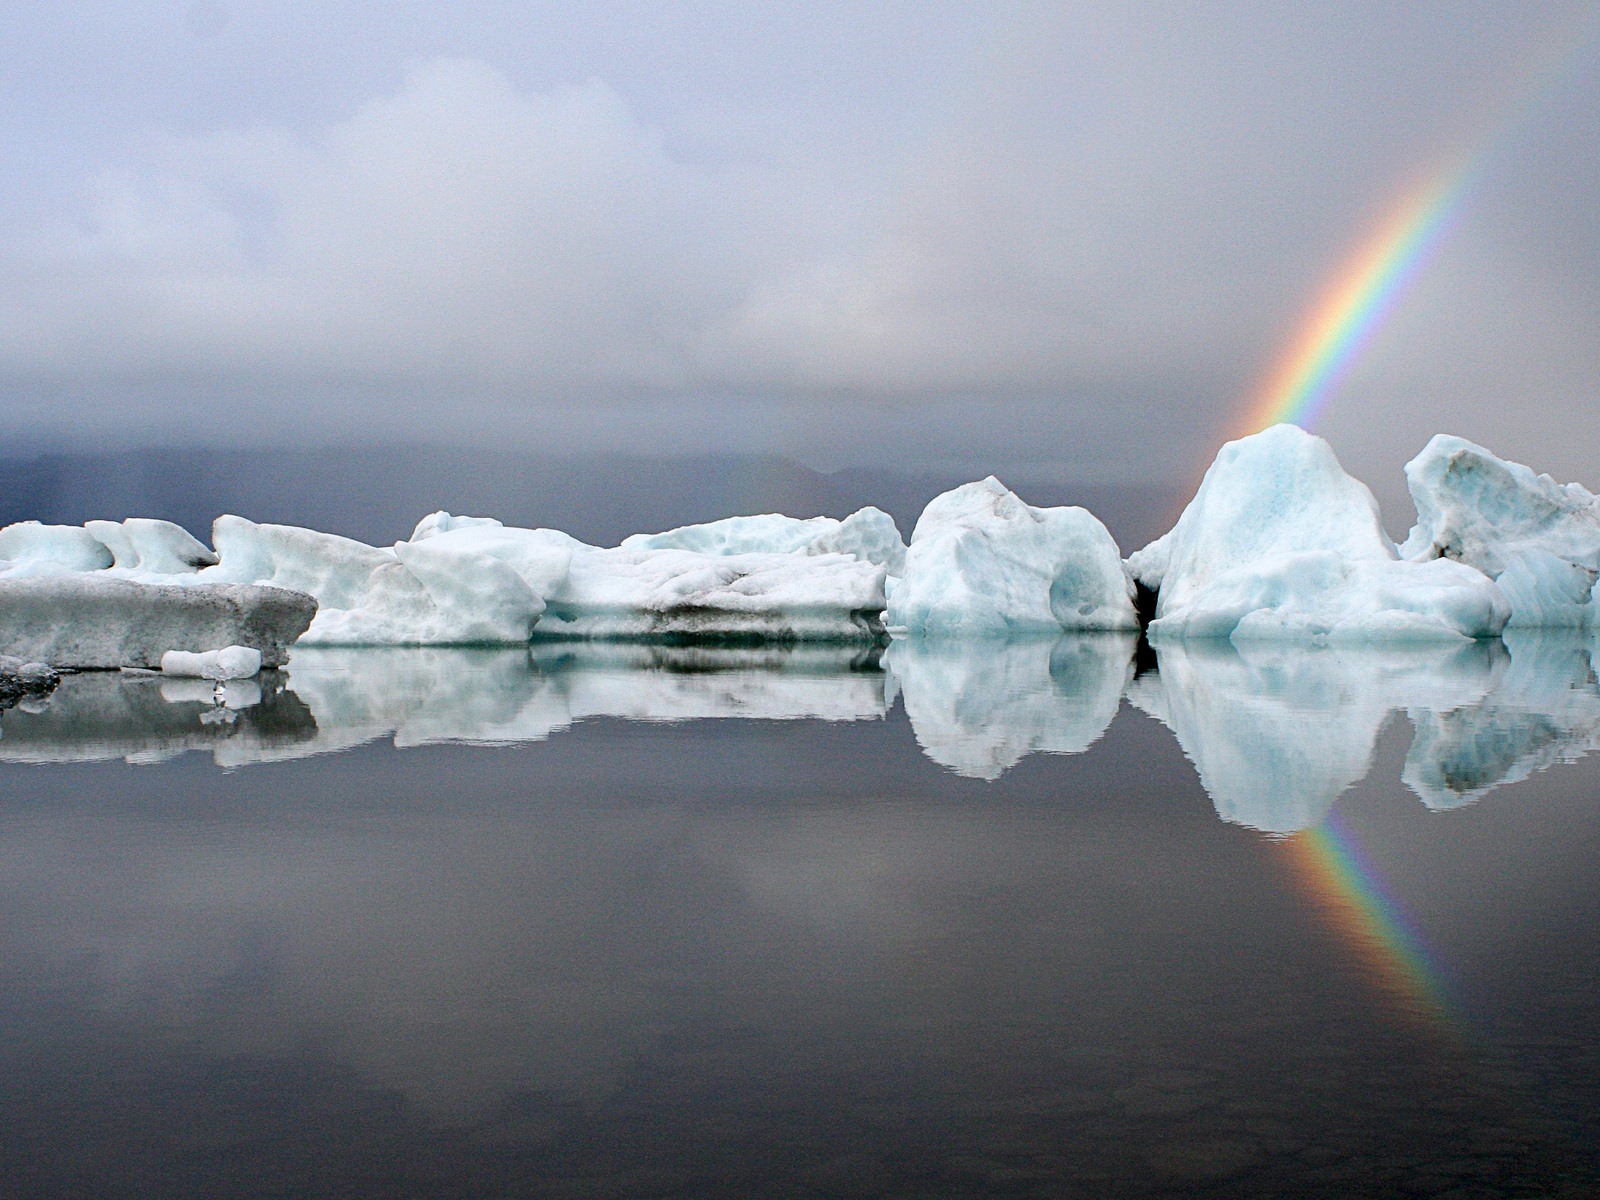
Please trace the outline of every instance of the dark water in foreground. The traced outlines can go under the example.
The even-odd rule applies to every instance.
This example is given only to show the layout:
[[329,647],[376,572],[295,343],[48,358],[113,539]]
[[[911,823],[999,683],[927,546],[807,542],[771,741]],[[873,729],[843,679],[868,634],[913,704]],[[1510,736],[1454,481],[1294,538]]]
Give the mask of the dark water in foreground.
[[170,684],[74,676],[44,711],[0,713],[0,1188],[7,1197],[1450,1197],[1600,1196],[1600,759],[1600,700],[1585,643],[1406,658],[1169,655],[1135,681],[1121,642],[956,656],[847,661],[474,655],[298,656],[289,675],[223,709]]

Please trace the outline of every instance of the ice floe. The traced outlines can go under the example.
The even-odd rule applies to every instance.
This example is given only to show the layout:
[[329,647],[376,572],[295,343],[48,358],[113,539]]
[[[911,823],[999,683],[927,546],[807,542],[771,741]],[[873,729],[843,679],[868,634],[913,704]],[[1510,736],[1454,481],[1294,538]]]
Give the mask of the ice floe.
[[1064,630],[1137,630],[1133,585],[1109,531],[1081,507],[1036,508],[1025,503],[992,476],[945,493],[931,501],[917,523],[907,552],[904,577],[890,585],[887,621],[892,628],[919,636],[996,637],[1060,633]]
[[1480,570],[1451,560],[1402,561],[1381,526],[1376,502],[1366,486],[1345,473],[1326,442],[1287,424],[1224,445],[1174,529],[1128,559],[1133,578],[1158,593],[1151,638],[1208,638],[1385,642],[1484,638],[1499,635],[1511,612],[1502,592]]

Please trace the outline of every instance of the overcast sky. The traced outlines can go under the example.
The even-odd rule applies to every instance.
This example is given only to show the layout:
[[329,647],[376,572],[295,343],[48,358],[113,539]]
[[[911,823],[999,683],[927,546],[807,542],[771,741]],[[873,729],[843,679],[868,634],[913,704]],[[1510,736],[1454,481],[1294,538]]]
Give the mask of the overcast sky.
[[1600,483],[1600,58],[1592,3],[1075,4],[619,3],[91,0],[11,7],[0,74],[0,375],[8,446],[450,439],[527,449],[779,451],[824,468],[865,462],[1111,481],[1194,474],[1240,425],[1251,397],[1326,279],[1413,180],[1453,153],[1482,151],[1483,170],[1448,238],[1318,423],[1351,469],[1379,487],[1435,430],[1461,433],[1562,477]]

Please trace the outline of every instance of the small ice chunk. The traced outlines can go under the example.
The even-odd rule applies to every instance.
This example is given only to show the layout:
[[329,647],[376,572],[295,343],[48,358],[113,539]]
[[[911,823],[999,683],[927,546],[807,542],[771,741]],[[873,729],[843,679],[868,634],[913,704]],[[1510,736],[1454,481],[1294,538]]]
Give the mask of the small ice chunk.
[[247,679],[259,674],[262,664],[261,652],[253,647],[234,645],[217,650],[194,652],[171,650],[161,655],[160,668],[163,674],[200,678],[217,681]]
[[949,491],[930,502],[916,525],[907,554],[904,577],[891,588],[887,624],[912,634],[956,636],[998,636],[1056,633],[1066,630],[1131,630],[1139,627],[1133,604],[1134,589],[1114,540],[1098,520],[1081,507],[1036,508],[1025,503],[993,477]]
[[1578,484],[1559,484],[1523,465],[1498,458],[1482,447],[1457,437],[1438,435],[1405,467],[1408,483],[1419,517],[1401,551],[1402,557],[1416,561],[1447,559],[1471,565],[1496,580],[1511,605],[1510,625],[1520,627],[1581,626],[1599,624],[1594,588],[1600,572],[1600,500]]
[[35,661],[25,661],[17,657],[0,654],[0,707],[7,707],[28,699],[46,696],[59,684],[60,674],[47,664]]

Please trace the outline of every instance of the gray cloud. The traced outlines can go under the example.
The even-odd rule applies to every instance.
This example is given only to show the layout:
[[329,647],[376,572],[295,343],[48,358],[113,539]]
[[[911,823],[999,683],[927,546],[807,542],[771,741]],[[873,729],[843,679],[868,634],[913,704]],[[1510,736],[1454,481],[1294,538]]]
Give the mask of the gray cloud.
[[[626,5],[598,10],[587,24],[518,19],[497,49],[494,4],[471,8],[453,34],[406,10],[335,88],[315,67],[330,50],[246,4],[193,6],[209,31],[155,57],[166,86],[144,85],[122,141],[47,154],[47,134],[0,127],[31,172],[20,191],[34,199],[0,252],[0,387],[14,399],[19,436],[263,441],[358,436],[543,439],[581,449],[774,449],[828,464],[894,456],[1125,478],[1192,469],[1225,434],[1322,281],[1418,167],[1482,136],[1565,55],[1562,84],[1504,136],[1458,230],[1375,343],[1324,422],[1350,466],[1393,495],[1399,462],[1444,427],[1576,477],[1599,448],[1570,431],[1600,377],[1597,236],[1579,194],[1597,182],[1594,45],[1581,49],[1576,5],[1470,6],[1344,6],[1330,12],[1130,5],[1005,5],[978,27],[954,9],[929,22],[893,5],[782,18],[705,4],[673,22]],[[245,43],[310,96],[287,100],[247,73],[233,102],[174,116],[172,62],[238,53]],[[340,45],[366,10],[334,5],[325,24]],[[306,47],[303,78],[280,55]]]

